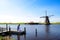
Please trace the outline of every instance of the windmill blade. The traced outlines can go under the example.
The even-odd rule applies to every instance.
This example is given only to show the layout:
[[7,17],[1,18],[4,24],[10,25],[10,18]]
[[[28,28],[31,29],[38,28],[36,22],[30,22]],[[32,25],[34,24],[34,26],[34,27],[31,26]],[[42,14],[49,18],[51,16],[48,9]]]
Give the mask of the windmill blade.
[[41,18],[45,18],[47,16],[41,16],[43,17],[39,17]]
[[55,16],[53,15],[49,15],[48,17]]

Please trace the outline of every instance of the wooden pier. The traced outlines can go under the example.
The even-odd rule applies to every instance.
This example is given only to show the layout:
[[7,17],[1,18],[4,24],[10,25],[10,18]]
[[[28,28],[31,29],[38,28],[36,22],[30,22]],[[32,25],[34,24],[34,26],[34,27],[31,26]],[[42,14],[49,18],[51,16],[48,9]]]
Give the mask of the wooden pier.
[[11,30],[10,26],[8,31],[7,29],[6,31],[7,27],[6,29],[2,28],[1,29],[3,30],[0,30],[0,35],[4,36],[9,35],[25,35],[26,33],[26,28],[24,28],[24,31],[19,31],[19,27],[18,25],[18,30],[16,31]]
[[26,34],[25,31],[20,32],[14,31],[8,31],[4,32],[1,32],[0,35],[4,36],[9,35],[25,35]]

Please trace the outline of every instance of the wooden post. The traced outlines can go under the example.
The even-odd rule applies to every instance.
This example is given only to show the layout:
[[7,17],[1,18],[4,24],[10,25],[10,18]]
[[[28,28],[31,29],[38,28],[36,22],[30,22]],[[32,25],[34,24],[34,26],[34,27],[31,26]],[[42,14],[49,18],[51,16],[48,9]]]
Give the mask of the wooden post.
[[3,32],[3,27],[2,29],[2,34]]
[[26,35],[26,27],[24,27],[24,31]]
[[6,31],[8,31],[8,24],[6,24]]
[[11,29],[9,26],[9,31],[10,33]]
[[35,35],[37,38],[37,29],[35,29]]
[[20,24],[18,24],[17,29],[18,33],[19,32],[20,26]]
[[11,28],[9,26],[9,35],[11,35]]

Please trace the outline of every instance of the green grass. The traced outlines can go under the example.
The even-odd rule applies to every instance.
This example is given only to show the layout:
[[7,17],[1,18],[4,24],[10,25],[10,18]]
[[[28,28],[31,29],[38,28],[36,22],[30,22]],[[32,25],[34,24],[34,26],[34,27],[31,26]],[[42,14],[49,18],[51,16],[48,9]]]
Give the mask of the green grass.
[[[17,23],[0,23],[0,24],[29,24],[27,22],[25,23],[24,22],[17,22]],[[51,24],[60,24],[60,22],[51,22]],[[40,24],[45,24],[45,23],[40,23]],[[38,22],[39,23],[39,22]]]
[[0,36],[0,40],[4,37]]
[[54,24],[60,24],[60,22],[53,22],[55,23],[51,23]]

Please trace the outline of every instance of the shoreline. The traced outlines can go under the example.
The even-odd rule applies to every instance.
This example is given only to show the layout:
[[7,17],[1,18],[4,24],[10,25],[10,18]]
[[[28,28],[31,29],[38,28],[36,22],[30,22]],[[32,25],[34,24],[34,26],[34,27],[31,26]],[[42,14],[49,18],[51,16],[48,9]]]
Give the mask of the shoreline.
[[[1,24],[29,24],[36,25],[34,24],[44,25],[46,23],[0,23]],[[58,23],[50,23],[53,24],[60,24],[60,22]]]

